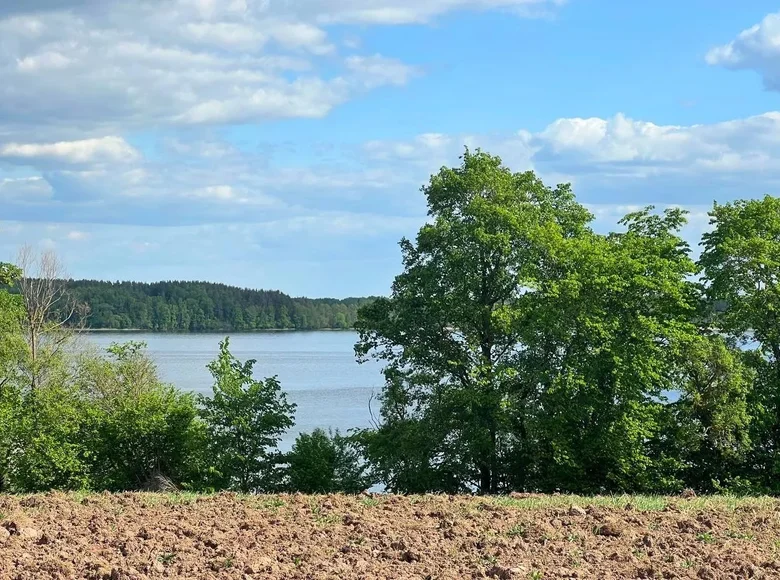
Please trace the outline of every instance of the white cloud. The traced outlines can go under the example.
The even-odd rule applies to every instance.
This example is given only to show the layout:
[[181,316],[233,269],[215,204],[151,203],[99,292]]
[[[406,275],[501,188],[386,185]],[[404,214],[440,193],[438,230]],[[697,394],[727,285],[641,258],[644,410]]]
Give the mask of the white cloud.
[[84,241],[89,239],[89,234],[77,230],[73,230],[67,233],[66,239],[73,241]]
[[31,132],[44,141],[66,141],[174,124],[210,124],[251,122],[283,118],[318,118],[357,95],[386,85],[399,86],[410,82],[419,70],[387,55],[340,55],[330,35],[331,24],[374,24],[423,23],[452,11],[506,9],[557,4],[556,0],[429,0],[424,2],[377,0],[304,0],[288,2],[257,0],[119,0],[104,3],[93,0],[34,0],[17,9],[0,7],[0,133],[2,140],[22,143]]
[[349,70],[355,73],[364,85],[369,89],[385,85],[392,85],[401,86],[407,84],[413,76],[420,74],[419,68],[407,65],[396,59],[384,57],[378,54],[370,56],[351,56],[346,59],[346,65]]
[[530,9],[563,4],[563,0],[428,0],[421,1],[409,0],[342,0],[334,2],[333,0],[302,0],[298,11],[311,10],[320,22],[329,23],[333,22],[344,23],[379,24],[384,25],[426,23],[446,13],[461,10],[489,10],[502,9],[512,11],[522,16]]
[[683,126],[655,124],[651,122],[634,120],[619,113],[611,118],[560,118],[535,134],[522,130],[510,136],[470,135],[451,136],[436,134],[422,134],[408,141],[383,142],[375,141],[366,144],[363,149],[369,157],[376,160],[404,162],[419,162],[434,170],[444,156],[450,164],[455,161],[464,144],[502,154],[507,164],[519,170],[533,168],[570,175],[602,176],[606,180],[618,177],[634,178],[662,175],[679,175],[734,178],[738,175],[757,172],[767,177],[780,178],[780,112],[769,112],[757,116],[720,123]]
[[743,31],[733,40],[723,45],[712,48],[706,55],[706,60],[709,64],[722,66],[734,70],[753,70],[761,75],[765,86],[772,90],[780,90],[780,13],[773,13],[768,15],[759,23]]
[[0,144],[0,158],[34,162],[38,160],[79,164],[105,162],[126,163],[137,161],[140,157],[140,153],[119,136],[106,137],[65,142],[47,143],[14,143]]

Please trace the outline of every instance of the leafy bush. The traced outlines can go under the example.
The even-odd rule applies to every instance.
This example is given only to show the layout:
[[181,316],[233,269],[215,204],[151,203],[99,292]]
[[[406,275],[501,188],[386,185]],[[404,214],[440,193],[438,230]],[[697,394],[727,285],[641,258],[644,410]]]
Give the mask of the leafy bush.
[[159,472],[177,482],[185,481],[189,476],[190,456],[197,451],[199,424],[194,396],[160,382],[154,365],[144,352],[145,344],[131,342],[126,344],[113,344],[108,350],[110,357],[87,358],[81,365],[80,382],[89,402],[87,435],[93,484],[98,489],[120,490],[139,489],[147,483],[152,475]]
[[356,494],[370,487],[373,483],[365,471],[367,467],[356,446],[351,438],[340,435],[338,431],[334,434],[318,428],[310,434],[303,433],[298,436],[291,451],[287,456],[288,465],[286,487],[290,492],[317,493],[332,493],[341,492],[351,494]]

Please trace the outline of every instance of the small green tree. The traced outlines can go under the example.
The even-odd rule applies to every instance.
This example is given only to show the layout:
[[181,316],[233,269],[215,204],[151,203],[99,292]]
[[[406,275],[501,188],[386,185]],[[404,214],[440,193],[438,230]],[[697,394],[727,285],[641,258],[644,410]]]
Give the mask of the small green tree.
[[210,448],[209,457],[211,472],[207,481],[212,487],[247,492],[271,489],[278,485],[279,473],[278,467],[283,458],[277,447],[283,433],[294,425],[293,417],[295,405],[288,402],[276,376],[257,381],[253,377],[254,360],[240,361],[229,351],[229,338],[220,343],[219,356],[207,366],[214,378],[213,397],[200,397],[201,415],[206,424]]
[[370,487],[373,483],[367,473],[367,466],[358,449],[352,440],[339,434],[327,433],[318,427],[310,434],[303,433],[298,436],[291,451],[287,456],[288,463],[286,488],[292,492],[315,493],[339,493],[356,494]]

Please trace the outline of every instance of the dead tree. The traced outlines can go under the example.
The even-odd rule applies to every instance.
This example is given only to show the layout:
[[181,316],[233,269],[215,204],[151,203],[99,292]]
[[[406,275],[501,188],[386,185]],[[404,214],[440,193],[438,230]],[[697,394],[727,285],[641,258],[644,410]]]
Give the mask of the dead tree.
[[24,331],[29,350],[31,365],[31,386],[34,390],[39,386],[44,365],[42,359],[49,359],[57,355],[76,330],[83,326],[87,312],[86,308],[80,306],[67,290],[67,276],[64,266],[55,253],[50,250],[39,253],[29,246],[25,246],[20,249],[17,262],[22,271],[18,284],[24,308]]

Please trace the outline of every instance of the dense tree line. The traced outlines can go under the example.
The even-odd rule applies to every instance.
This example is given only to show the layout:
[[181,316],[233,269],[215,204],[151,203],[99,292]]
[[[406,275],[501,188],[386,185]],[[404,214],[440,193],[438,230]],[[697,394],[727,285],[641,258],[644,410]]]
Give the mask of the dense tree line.
[[279,291],[252,290],[205,282],[179,282],[175,281],[150,283],[79,280],[68,282],[67,289],[78,302],[87,306],[88,314],[86,320],[88,327],[96,329],[134,329],[164,332],[173,331],[243,331],[277,329],[345,329],[353,327],[359,307],[371,299],[363,298],[321,299],[293,298]]
[[403,270],[393,281],[391,296],[364,303],[358,311],[356,356],[382,360],[385,378],[377,427],[343,434],[320,431],[299,436],[290,454],[278,452],[279,438],[294,424],[294,411],[276,378],[255,379],[252,361],[237,361],[226,338],[209,370],[214,378],[213,396],[198,398],[161,383],[141,344],[115,344],[105,354],[67,347],[80,295],[77,284],[65,283],[51,266],[36,278],[24,268],[0,264],[0,283],[20,289],[18,294],[0,290],[0,490],[29,491],[54,488],[141,489],[163,475],[180,487],[197,490],[356,492],[378,482],[395,493],[534,491],[671,493],[689,487],[701,492],[780,493],[780,199],[769,197],[714,205],[698,257],[680,234],[687,217],[682,209],[646,209],[628,214],[614,233],[594,232],[592,214],[576,200],[569,186],[549,187],[531,172],[514,173],[485,152],[466,152],[459,167],[441,169],[425,188],[430,218],[413,240],[402,239]]

